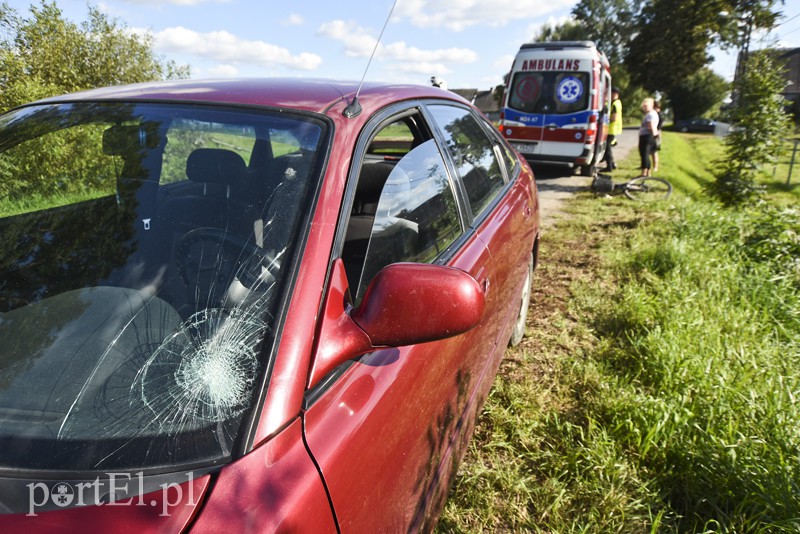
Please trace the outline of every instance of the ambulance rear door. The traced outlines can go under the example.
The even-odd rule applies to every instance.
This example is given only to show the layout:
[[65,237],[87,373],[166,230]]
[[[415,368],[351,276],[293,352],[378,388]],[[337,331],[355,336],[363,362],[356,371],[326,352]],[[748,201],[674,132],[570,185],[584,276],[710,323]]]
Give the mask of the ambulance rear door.
[[[539,105],[544,116],[541,146],[542,153],[552,156],[554,160],[573,163],[584,155],[587,130],[589,126],[591,94],[591,69],[586,70],[552,71],[542,72],[542,97]],[[592,64],[590,59],[580,62]]]
[[503,114],[504,134],[515,148],[523,155],[533,159],[541,154],[541,143],[543,139],[543,127],[545,117],[541,110],[540,101],[542,94],[543,73],[534,71],[518,70],[513,73],[507,90],[506,105]]

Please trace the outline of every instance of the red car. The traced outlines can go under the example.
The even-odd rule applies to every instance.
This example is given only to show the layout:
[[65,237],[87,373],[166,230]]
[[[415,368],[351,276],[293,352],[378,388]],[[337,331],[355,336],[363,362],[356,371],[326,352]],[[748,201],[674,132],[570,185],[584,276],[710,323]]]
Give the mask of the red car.
[[507,344],[522,339],[539,234],[537,192],[531,169],[472,106],[451,92],[429,87],[364,85],[328,81],[271,79],[260,81],[168,82],[103,89],[40,101],[0,115],[0,483],[0,531],[227,532],[275,531],[344,532],[432,530]]

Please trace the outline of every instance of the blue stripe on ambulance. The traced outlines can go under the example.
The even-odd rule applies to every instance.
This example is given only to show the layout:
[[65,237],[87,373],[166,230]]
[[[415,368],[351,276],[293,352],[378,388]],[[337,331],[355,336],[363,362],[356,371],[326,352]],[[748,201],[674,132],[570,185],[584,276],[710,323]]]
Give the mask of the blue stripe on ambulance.
[[545,125],[545,116],[547,125],[555,125],[559,127],[580,125],[579,124],[585,125],[589,123],[589,119],[592,114],[590,110],[567,114],[548,114],[526,113],[511,109],[512,108],[503,108],[505,120],[515,122],[521,125],[540,126]]

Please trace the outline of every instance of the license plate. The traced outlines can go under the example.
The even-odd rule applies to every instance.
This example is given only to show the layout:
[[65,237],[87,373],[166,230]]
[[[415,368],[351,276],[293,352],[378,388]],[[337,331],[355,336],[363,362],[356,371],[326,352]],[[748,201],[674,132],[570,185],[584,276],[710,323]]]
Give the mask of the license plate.
[[512,143],[514,148],[521,153],[534,153],[535,151],[536,143]]

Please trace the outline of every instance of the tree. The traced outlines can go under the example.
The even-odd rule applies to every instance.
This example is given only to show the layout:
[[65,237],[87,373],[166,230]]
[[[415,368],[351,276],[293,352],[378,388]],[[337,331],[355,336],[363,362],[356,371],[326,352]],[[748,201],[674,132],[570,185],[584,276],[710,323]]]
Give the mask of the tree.
[[180,66],[156,56],[152,49],[152,36],[131,33],[119,21],[109,18],[95,7],[89,6],[89,20],[79,26],[65,19],[55,3],[42,0],[39,5],[30,5],[28,17],[21,17],[5,3],[0,4],[0,93],[0,111],[43,97],[102,86],[151,81],[167,78],[186,78],[189,74],[189,66]]
[[560,24],[544,24],[540,29],[538,34],[533,37],[534,42],[571,41],[577,41],[590,39],[587,28],[581,24],[574,21],[570,20]]
[[573,19],[560,24],[542,26],[538,34],[534,37],[534,41],[562,41],[591,40],[605,53],[612,65],[617,65],[621,64],[625,55],[630,34],[634,26],[634,19],[635,7],[630,0],[580,0],[572,10]]
[[710,187],[710,192],[727,205],[743,204],[756,199],[761,190],[755,182],[760,166],[772,162],[778,156],[789,121],[784,109],[784,100],[781,94],[786,85],[781,66],[769,51],[760,51],[749,55],[747,68],[738,84],[739,95],[732,114],[733,121],[736,127],[725,139],[726,155],[715,181]]
[[718,14],[714,4],[703,0],[656,0],[644,7],[638,19],[638,28],[631,42],[626,62],[635,81],[650,91],[667,91],[707,65],[711,59],[707,52],[714,31],[708,21]]
[[492,91],[492,98],[496,103],[498,107],[502,107],[505,88],[505,84],[501,84],[494,87]]
[[598,48],[604,52],[612,65],[620,65],[627,53],[629,39],[634,29],[635,17],[637,9],[632,0],[580,0],[571,11],[577,22],[584,30],[588,39],[594,41]]
[[646,4],[637,17],[636,26],[625,61],[636,82],[652,92],[663,91],[670,95],[672,89],[710,63],[711,58],[707,52],[711,44],[718,44],[724,47],[741,46],[749,37],[749,31],[758,28],[771,28],[779,14],[772,9],[780,0],[655,0]]
[[669,94],[669,99],[675,119],[679,119],[702,116],[720,104],[730,89],[730,85],[721,77],[708,68],[703,68],[672,88]]

